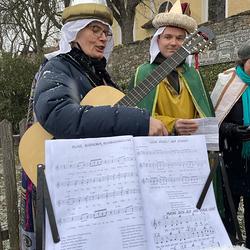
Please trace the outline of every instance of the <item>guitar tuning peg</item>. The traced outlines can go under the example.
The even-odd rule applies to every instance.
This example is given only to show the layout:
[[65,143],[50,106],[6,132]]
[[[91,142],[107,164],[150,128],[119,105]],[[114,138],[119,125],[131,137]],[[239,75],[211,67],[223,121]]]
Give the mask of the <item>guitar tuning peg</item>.
[[190,33],[194,36],[198,34],[198,30],[196,28],[195,31],[192,33]]
[[190,39],[192,39],[190,35],[188,37],[187,35],[184,41],[187,43],[188,42],[192,40]]
[[196,46],[194,47],[193,48],[194,51],[198,51],[198,49]]

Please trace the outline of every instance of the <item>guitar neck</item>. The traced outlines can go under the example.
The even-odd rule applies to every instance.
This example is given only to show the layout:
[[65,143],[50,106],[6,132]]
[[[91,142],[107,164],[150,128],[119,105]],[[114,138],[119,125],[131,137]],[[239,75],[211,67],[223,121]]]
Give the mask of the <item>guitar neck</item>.
[[174,69],[190,54],[185,48],[181,47],[173,55],[162,62],[157,68],[152,71],[152,73],[148,76],[139,84],[134,88],[116,104],[117,106],[122,105],[126,106],[135,107],[143,98],[149,94],[151,90],[157,86],[164,78],[166,78],[169,73]]

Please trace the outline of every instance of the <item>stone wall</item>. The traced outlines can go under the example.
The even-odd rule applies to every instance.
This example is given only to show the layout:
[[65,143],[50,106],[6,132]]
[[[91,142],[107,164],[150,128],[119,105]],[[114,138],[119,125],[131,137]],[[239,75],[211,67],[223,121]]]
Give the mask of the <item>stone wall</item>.
[[[222,63],[235,61],[237,58],[237,50],[241,44],[250,38],[250,11],[247,11],[231,17],[217,23],[208,22],[201,25],[203,26],[207,26],[212,29],[216,36],[212,46],[205,52],[204,52],[199,56],[201,65],[205,65]],[[149,59],[149,51],[150,37],[142,41],[138,41],[127,45],[120,45],[114,48],[114,50],[109,61],[108,70],[116,82],[123,87],[127,85],[135,71],[137,66]]]
[[129,82],[131,78],[135,73],[137,66],[148,60],[149,56],[149,52],[150,38],[141,41],[137,41],[133,43],[126,45],[120,45],[114,48],[114,49],[110,58],[108,66],[108,70],[112,77],[112,79],[124,88]]
[[210,27],[214,32],[216,34],[216,38],[212,47],[207,52],[202,54],[200,58],[201,58],[201,64],[203,65],[220,63],[234,61],[237,59],[237,51],[241,44],[250,39],[250,11],[246,11],[237,15],[232,16],[222,21],[217,23],[213,23],[209,22],[202,24],[202,25]]

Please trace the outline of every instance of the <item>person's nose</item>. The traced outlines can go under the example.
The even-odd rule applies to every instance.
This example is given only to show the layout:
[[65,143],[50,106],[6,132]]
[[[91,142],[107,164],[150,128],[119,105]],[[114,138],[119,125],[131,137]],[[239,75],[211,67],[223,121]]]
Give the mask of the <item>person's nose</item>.
[[176,46],[178,44],[178,40],[174,37],[172,39],[171,37],[170,43],[172,46]]
[[104,41],[107,41],[108,37],[106,33],[103,31],[101,35],[100,39]]

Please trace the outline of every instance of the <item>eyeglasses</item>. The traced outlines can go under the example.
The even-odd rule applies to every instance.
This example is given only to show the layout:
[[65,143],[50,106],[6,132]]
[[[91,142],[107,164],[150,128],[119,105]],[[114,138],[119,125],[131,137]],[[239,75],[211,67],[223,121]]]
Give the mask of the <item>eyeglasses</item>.
[[112,37],[112,33],[108,30],[102,29],[100,26],[96,25],[89,25],[88,27],[92,30],[93,34],[98,38],[100,38],[104,32],[105,37],[106,35],[107,40],[110,40]]

